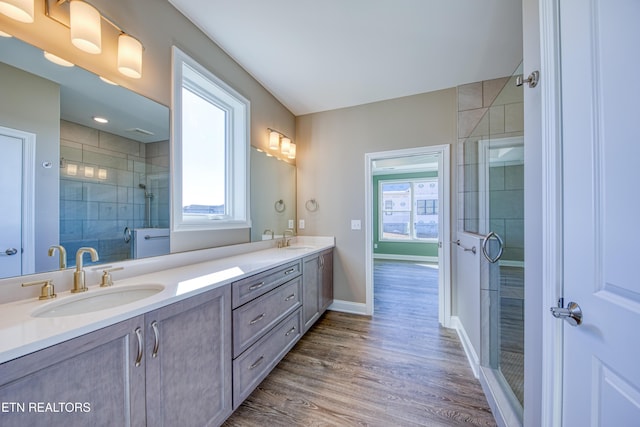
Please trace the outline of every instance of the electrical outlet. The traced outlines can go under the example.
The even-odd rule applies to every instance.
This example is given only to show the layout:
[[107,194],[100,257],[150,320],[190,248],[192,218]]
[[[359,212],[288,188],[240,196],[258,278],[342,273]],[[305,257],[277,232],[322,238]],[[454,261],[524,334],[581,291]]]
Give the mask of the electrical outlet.
[[292,219],[288,220],[288,227],[289,229],[293,229],[294,227],[294,221],[295,220]]
[[304,229],[305,227],[305,221],[304,219],[300,219],[299,222],[299,227],[297,228],[301,229]]
[[359,220],[351,220],[351,229],[354,230],[361,230],[361,221]]
[[378,248],[378,244],[376,242],[374,245],[374,249],[377,249]]

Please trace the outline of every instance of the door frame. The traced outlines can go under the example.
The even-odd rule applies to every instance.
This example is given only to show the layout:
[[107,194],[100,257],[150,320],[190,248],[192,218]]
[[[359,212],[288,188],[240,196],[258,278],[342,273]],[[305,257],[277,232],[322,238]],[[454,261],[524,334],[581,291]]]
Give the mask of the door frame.
[[562,279],[563,275],[562,260],[563,243],[562,218],[563,214],[562,207],[563,188],[562,183],[562,125],[561,106],[559,14],[559,0],[539,0],[540,23],[541,65],[544,81],[541,88],[541,116],[542,178],[541,182],[542,208],[542,308],[542,361],[541,420],[543,425],[554,426],[562,426],[563,362],[563,322],[559,322],[549,314],[549,307],[557,305],[557,300],[562,294]]
[[32,133],[10,128],[0,126],[0,134],[22,140],[22,249],[22,274],[31,274],[35,272],[35,167],[36,135]]
[[451,232],[450,219],[451,206],[450,199],[451,180],[450,165],[450,145],[436,145],[415,148],[369,153],[365,153],[365,275],[366,315],[373,315],[374,311],[373,293],[373,193],[374,189],[373,182],[373,161],[378,160],[419,155],[439,154],[438,170],[439,194],[442,198],[439,207],[439,249],[438,253],[439,275],[439,302],[438,317],[440,324],[446,327],[451,327],[451,299],[450,236]]

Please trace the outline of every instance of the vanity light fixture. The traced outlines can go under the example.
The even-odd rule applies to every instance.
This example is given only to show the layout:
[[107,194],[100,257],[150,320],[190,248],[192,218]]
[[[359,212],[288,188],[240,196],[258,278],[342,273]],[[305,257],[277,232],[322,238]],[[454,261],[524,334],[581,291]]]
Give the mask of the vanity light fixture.
[[69,4],[70,10],[70,32],[72,44],[78,48],[90,54],[99,54],[102,52],[101,33],[101,14],[97,9],[88,3],[80,0],[71,0]]
[[105,169],[99,168],[98,171],[98,179],[102,180],[106,180],[107,178],[107,170]]
[[0,31],[0,37],[10,38],[14,37],[13,36],[3,31]]
[[143,50],[141,42],[129,35],[121,32],[118,39],[118,57],[117,64],[119,72],[126,76],[137,79],[142,77],[142,50]]
[[269,149],[271,150],[278,151],[282,154],[290,159],[295,159],[295,144],[291,140],[291,139],[282,133],[274,129],[268,128],[269,134]]
[[101,76],[99,76],[100,80],[101,80],[106,83],[110,85],[118,86],[118,84],[108,79]]
[[[83,0],[45,0],[45,14],[50,18],[69,28],[72,44],[85,52],[92,54],[102,54],[102,21],[106,22],[118,32],[118,43],[116,65],[120,73],[128,77],[138,79],[142,77],[142,55],[144,48],[140,41],[124,31],[123,29],[110,19],[101,14],[99,10],[89,3]],[[0,5],[6,1],[14,2],[18,0],[0,0]],[[68,2],[68,13],[62,6]]]
[[72,176],[76,176],[78,171],[78,165],[74,164],[68,163],[66,167],[67,171],[67,175]]
[[72,67],[75,65],[74,64],[59,57],[46,51],[44,51],[44,57],[51,62],[60,66],[67,67]]
[[23,23],[34,23],[34,0],[0,0],[0,12],[8,17]]
[[90,166],[85,166],[84,171],[84,176],[88,178],[93,178],[94,174],[94,168]]
[[271,130],[270,129],[269,138],[269,148],[273,150],[277,150],[279,147],[280,139],[280,135],[277,131]]
[[290,149],[291,143],[291,139],[287,137],[283,137],[281,143],[281,150],[282,154],[288,154]]

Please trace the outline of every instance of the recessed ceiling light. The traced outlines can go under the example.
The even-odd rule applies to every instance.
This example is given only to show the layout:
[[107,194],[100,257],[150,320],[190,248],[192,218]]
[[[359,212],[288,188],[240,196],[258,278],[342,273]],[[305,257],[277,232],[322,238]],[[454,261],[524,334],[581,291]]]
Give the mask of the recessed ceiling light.
[[99,123],[104,124],[108,123],[109,121],[108,119],[101,117],[95,116],[94,115],[93,120]]
[[59,57],[55,55],[45,51],[44,53],[44,57],[51,62],[64,67],[72,67],[75,65],[74,64]]

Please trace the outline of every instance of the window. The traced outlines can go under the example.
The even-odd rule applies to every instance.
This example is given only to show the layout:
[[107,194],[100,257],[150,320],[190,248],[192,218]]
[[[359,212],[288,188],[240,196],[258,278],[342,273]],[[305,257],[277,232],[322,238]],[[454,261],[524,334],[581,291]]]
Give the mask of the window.
[[380,240],[393,241],[430,241],[438,239],[438,183],[436,178],[426,180],[415,180],[393,181],[387,180],[379,182],[381,207],[380,224]]
[[173,85],[174,107],[173,123],[174,133],[174,155],[173,212],[172,221],[174,231],[200,229],[243,228],[250,226],[249,218],[248,193],[249,101],[180,50],[173,47]]

